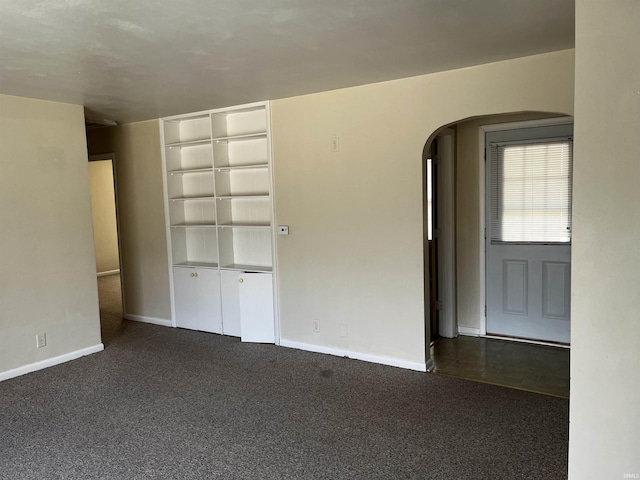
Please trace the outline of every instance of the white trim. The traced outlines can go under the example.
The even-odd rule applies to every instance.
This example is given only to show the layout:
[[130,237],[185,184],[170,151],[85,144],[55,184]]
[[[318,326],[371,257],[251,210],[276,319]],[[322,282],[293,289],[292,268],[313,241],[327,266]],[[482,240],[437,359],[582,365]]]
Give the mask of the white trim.
[[460,335],[471,336],[482,336],[484,335],[479,328],[467,327],[462,326],[458,326],[458,332]]
[[[167,173],[165,147],[164,124],[165,119],[160,119],[158,123],[159,127],[161,158],[163,177],[163,197],[165,224],[165,232],[166,238],[169,281],[170,307],[171,313],[170,326],[177,327],[176,321],[175,304],[175,297],[173,267],[171,230],[170,226],[168,188],[166,171]],[[213,167],[213,158],[212,165]]]
[[570,349],[570,345],[550,342],[543,341],[539,340],[527,339],[515,337],[509,337],[489,334],[484,336],[485,338],[492,339],[530,344],[548,346],[562,348],[566,349]]
[[138,315],[130,314],[124,314],[123,318],[127,320],[145,323],[163,326],[168,327],[172,327],[174,326],[172,321],[168,319],[163,319],[159,318],[142,316]]
[[514,122],[484,125],[479,126],[478,130],[479,150],[479,174],[478,178],[479,184],[479,203],[478,201],[480,224],[479,248],[480,268],[480,292],[481,296],[480,309],[481,310],[479,335],[486,336],[487,332],[487,319],[485,314],[486,302],[486,242],[485,238],[486,228],[486,214],[485,210],[486,188],[485,184],[486,180],[485,163],[485,137],[488,132],[496,131],[509,130],[555,125],[560,125],[574,122],[573,117],[569,116]]
[[400,359],[367,354],[345,350],[335,348],[297,342],[280,338],[280,346],[318,353],[326,354],[364,361],[418,371],[427,372],[427,365],[422,363],[408,361]]
[[437,221],[440,232],[440,236],[437,241],[438,263],[438,278],[436,279],[438,287],[438,299],[442,304],[441,314],[439,320],[438,332],[441,337],[452,338],[456,336],[457,313],[456,308],[456,248],[455,225],[455,161],[456,139],[454,130],[448,128],[438,133],[437,156],[437,205]]
[[280,345],[281,341],[280,332],[280,326],[279,305],[280,305],[277,256],[277,244],[278,238],[275,211],[275,178],[274,174],[271,121],[271,116],[270,101],[265,101],[265,113],[267,121],[267,137],[268,159],[268,168],[270,185],[271,201],[271,243],[272,265],[273,304],[274,326],[274,341],[275,345]]
[[97,273],[97,277],[109,276],[110,275],[118,274],[120,273],[120,269],[115,269],[117,270],[113,270],[100,272]]
[[104,345],[100,343],[96,345],[51,358],[26,365],[10,370],[4,372],[0,372],[0,381],[6,380],[30,373],[73,360],[95,353],[99,352],[104,350]]

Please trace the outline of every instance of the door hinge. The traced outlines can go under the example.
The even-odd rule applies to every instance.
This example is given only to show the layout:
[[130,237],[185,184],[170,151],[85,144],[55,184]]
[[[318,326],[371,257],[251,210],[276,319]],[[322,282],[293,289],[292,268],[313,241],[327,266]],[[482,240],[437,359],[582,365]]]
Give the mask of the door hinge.
[[485,305],[484,308],[484,315],[486,319],[487,316],[487,305]]
[[434,229],[432,233],[433,240],[434,239],[439,239],[441,237],[441,233],[440,229]]
[[436,310],[440,310],[443,308],[443,304],[442,301],[433,301],[432,304],[432,308]]

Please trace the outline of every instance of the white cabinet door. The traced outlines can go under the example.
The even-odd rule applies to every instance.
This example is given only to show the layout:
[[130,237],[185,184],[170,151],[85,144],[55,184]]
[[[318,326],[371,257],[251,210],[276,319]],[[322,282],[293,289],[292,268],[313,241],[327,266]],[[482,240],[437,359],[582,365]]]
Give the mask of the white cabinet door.
[[220,293],[220,274],[216,269],[174,267],[174,290],[176,323],[177,327],[216,333],[222,333],[222,319]]
[[223,333],[226,335],[241,337],[240,303],[239,296],[239,279],[242,273],[237,271],[222,270],[221,273],[222,312],[223,316]]
[[241,337],[243,342],[275,343],[272,275],[268,273],[241,273],[238,279],[241,326]]

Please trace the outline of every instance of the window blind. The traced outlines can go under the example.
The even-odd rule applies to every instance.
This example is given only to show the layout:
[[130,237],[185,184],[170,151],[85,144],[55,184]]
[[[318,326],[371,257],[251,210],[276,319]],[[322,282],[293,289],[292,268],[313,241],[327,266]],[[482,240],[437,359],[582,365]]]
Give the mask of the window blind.
[[571,139],[518,143],[490,144],[490,239],[492,243],[514,242],[519,243],[567,243],[571,241],[571,223],[572,143]]

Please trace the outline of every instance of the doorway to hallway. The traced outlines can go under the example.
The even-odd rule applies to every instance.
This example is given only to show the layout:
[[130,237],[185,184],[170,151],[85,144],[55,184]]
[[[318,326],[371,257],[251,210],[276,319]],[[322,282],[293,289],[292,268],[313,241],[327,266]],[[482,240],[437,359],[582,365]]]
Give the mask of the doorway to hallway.
[[107,346],[122,327],[123,313],[123,292],[121,276],[121,263],[118,218],[117,211],[117,197],[115,163],[114,154],[89,156],[89,173],[93,227],[93,231],[101,324],[103,345]]

